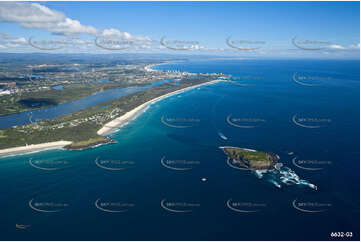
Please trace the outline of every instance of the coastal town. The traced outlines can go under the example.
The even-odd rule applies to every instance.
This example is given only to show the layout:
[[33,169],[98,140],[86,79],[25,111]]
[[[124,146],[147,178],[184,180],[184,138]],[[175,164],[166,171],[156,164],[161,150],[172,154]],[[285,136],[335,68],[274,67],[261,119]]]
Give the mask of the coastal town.
[[53,106],[83,98],[105,90],[127,87],[132,87],[146,85],[162,80],[171,80],[178,81],[184,78],[194,78],[198,76],[208,76],[213,75],[208,73],[200,74],[195,74],[177,71],[151,71],[152,64],[127,62],[123,64],[108,60],[103,63],[84,63],[84,60],[74,63],[70,60],[66,60],[61,64],[45,64],[41,62],[36,64],[22,63],[15,62],[13,66],[5,65],[0,65],[0,116]]
[[[22,81],[13,82],[15,73],[0,71],[1,76],[8,76],[1,81],[2,92],[7,92],[0,96],[0,102],[3,104],[0,109],[0,115],[4,116],[16,113],[29,112],[23,125],[14,125],[5,129],[1,129],[0,142],[0,150],[4,150],[18,147],[48,143],[62,141],[68,141],[66,148],[73,149],[82,149],[105,143],[114,142],[105,135],[115,128],[120,126],[152,103],[192,88],[212,83],[217,80],[224,80],[228,77],[222,74],[212,73],[192,73],[177,71],[160,71],[153,68],[157,65],[168,62],[157,62],[159,63],[115,65],[108,64],[104,65],[69,63],[63,65],[45,64],[31,64],[32,72],[38,74],[27,76],[16,72],[17,77],[23,76]],[[86,108],[50,119],[37,119],[32,112],[44,110],[66,103],[86,98],[99,93],[105,93],[109,90],[122,90],[126,88],[142,88],[137,91],[121,97],[112,99]],[[24,65],[26,70],[31,65]],[[32,146],[33,150],[37,147]]]

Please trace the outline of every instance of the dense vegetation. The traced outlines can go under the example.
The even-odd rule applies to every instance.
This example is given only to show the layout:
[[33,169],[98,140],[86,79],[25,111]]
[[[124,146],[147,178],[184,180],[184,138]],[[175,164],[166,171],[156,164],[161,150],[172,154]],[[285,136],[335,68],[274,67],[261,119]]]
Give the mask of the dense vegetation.
[[277,156],[271,153],[264,152],[258,151],[252,151],[244,149],[239,148],[235,148],[228,147],[224,148],[225,153],[232,159],[240,163],[240,165],[250,169],[256,170],[261,169],[267,169],[271,168],[274,164],[274,162],[278,160]]
[[[74,142],[70,148],[79,146],[83,148],[88,145],[94,145],[98,143],[103,143],[110,140],[105,137],[97,135],[97,132],[104,124],[112,120],[109,115],[115,110],[120,110],[119,116],[152,99],[170,92],[212,80],[211,77],[196,78],[183,79],[178,85],[171,85],[165,84],[158,86],[115,100],[97,105],[90,108],[79,111],[72,114],[60,117],[54,120],[44,120],[23,126],[9,128],[9,129],[0,130],[0,149],[41,143],[64,140]],[[73,122],[77,120],[82,120],[87,119],[90,117],[99,117],[95,120],[89,120],[74,126],[66,126],[59,128],[59,125],[69,122]]]

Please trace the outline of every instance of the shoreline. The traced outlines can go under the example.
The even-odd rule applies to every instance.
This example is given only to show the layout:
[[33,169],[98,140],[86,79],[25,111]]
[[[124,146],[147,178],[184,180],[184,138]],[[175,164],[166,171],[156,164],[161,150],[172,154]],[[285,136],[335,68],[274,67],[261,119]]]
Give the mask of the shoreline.
[[5,155],[20,153],[25,153],[42,150],[54,149],[58,148],[62,148],[68,145],[72,144],[72,142],[70,141],[58,141],[54,142],[50,142],[38,144],[34,144],[25,146],[16,147],[4,149],[0,149],[0,156]]
[[155,70],[151,68],[158,65],[166,64],[168,63],[159,63],[157,64],[150,64],[145,66],[144,69],[146,72],[156,72],[160,70]]
[[[152,104],[153,104],[164,99],[184,92],[195,88],[220,82],[225,80],[219,79],[207,82],[184,88],[168,93],[150,100],[142,104],[127,112],[121,116],[105,124],[102,128],[97,131],[97,134],[103,136],[108,133],[116,129],[129,123],[130,120],[134,119]],[[4,149],[0,149],[0,158],[10,155],[16,155],[29,154],[27,153],[42,151],[56,149],[69,147],[73,142],[61,140],[62,141],[49,142],[37,144],[31,144],[31,145],[8,148]]]
[[179,94],[184,92],[201,86],[208,85],[220,82],[225,80],[219,79],[211,81],[192,86],[188,87],[172,92],[163,95],[146,102],[127,112],[121,116],[107,123],[100,129],[97,132],[98,135],[103,135],[108,133],[115,129],[125,125],[127,122],[135,117],[142,111],[150,105],[169,97],[173,96],[174,95]]
[[173,63],[170,61],[168,61],[163,63],[149,64],[144,67],[144,69],[145,71],[150,72],[159,72],[157,71],[161,72],[161,70],[156,70],[152,69],[152,67],[160,65],[163,65]]

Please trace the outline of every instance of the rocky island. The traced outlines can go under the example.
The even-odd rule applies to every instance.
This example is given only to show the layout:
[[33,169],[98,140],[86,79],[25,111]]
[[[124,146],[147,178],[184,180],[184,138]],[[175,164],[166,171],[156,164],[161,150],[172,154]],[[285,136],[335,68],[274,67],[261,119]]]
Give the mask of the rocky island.
[[225,146],[227,147],[220,147],[228,157],[229,159],[233,160],[233,162],[238,164],[240,167],[251,170],[268,170],[273,168],[276,163],[279,159],[279,156],[273,153],[267,152],[258,151],[249,149],[235,147],[231,147]]

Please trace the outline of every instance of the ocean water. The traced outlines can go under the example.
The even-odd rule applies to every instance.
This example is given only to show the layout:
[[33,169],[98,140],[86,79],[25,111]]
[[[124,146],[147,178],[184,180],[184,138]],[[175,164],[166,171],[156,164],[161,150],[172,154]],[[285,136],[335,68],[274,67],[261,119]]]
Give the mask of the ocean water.
[[[359,61],[285,60],[213,60],[170,64],[154,67],[163,70],[186,71],[199,73],[216,72],[231,75],[231,80],[197,88],[163,100],[154,104],[136,119],[110,135],[117,143],[80,151],[55,150],[2,158],[0,164],[0,230],[1,238],[7,240],[229,240],[335,240],[331,232],[343,232],[343,239],[359,240],[360,192],[359,87]],[[279,169],[264,175],[238,169],[221,150],[220,146],[233,146],[271,152],[278,155],[283,166]]]

